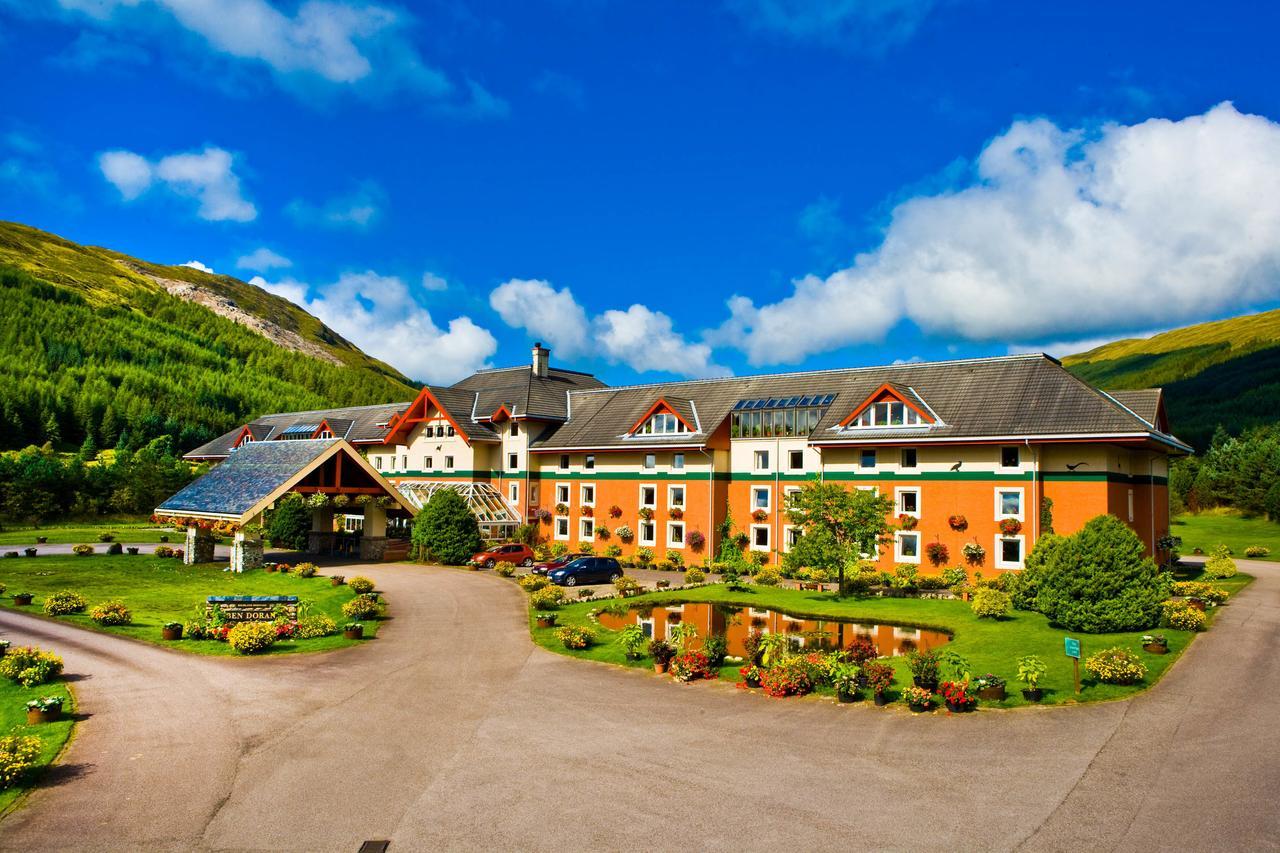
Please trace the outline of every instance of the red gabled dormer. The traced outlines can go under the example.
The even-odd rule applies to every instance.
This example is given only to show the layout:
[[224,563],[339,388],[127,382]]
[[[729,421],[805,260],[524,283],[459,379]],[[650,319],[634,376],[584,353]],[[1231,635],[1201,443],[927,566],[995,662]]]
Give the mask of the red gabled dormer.
[[663,434],[696,433],[698,430],[693,421],[691,401],[682,400],[669,400],[665,397],[660,397],[632,426],[629,435],[650,434]]
[[455,430],[457,435],[461,437],[466,444],[470,445],[471,441],[467,433],[453,416],[440,402],[428,387],[423,387],[416,398],[404,412],[389,424],[388,431],[382,443],[387,446],[406,442],[410,431],[414,425],[437,419],[430,412],[433,407]]
[[843,429],[913,427],[928,427],[938,423],[937,417],[912,388],[891,383],[884,383],[865,399],[838,425]]

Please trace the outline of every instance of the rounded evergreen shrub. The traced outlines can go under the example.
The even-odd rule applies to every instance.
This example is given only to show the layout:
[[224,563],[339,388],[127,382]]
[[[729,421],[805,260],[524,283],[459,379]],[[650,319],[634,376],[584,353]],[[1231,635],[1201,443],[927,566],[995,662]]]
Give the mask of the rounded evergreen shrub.
[[706,576],[702,570],[697,568],[690,568],[686,571],[684,580],[686,584],[695,584],[705,582]]
[[1011,607],[1011,598],[1009,594],[994,588],[984,587],[979,589],[974,593],[971,603],[972,612],[980,618],[987,618],[1000,619],[1007,615]]
[[63,590],[47,596],[42,607],[47,615],[64,615],[82,612],[86,609],[85,599],[77,593],[67,590]]
[[95,605],[90,612],[90,616],[97,624],[105,626],[126,625],[131,623],[132,618],[131,613],[123,602],[118,600],[114,600]]
[[768,568],[762,568],[753,576],[753,582],[758,585],[767,586],[777,586],[781,580],[781,576],[779,572],[776,568],[770,567]]
[[312,509],[306,506],[303,496],[297,493],[290,493],[276,503],[276,508],[269,513],[266,525],[266,538],[273,547],[282,548],[299,551],[306,551],[308,544],[308,537],[312,524]]
[[231,648],[242,654],[254,654],[264,651],[269,648],[276,642],[277,632],[275,625],[269,622],[261,621],[248,621],[236,624],[230,630],[227,636],[227,641]]
[[1054,624],[1069,630],[1098,633],[1144,630],[1157,624],[1160,617],[1160,604],[1167,596],[1165,585],[1154,562],[1145,555],[1143,544],[1136,534],[1115,516],[1103,515],[1090,520],[1080,531],[1054,547],[1040,575],[1036,608]]
[[1060,545],[1066,541],[1065,537],[1051,533],[1046,533],[1040,537],[1027,556],[1022,571],[1008,576],[1013,607],[1018,610],[1033,611],[1037,610],[1036,601],[1039,591],[1041,577],[1050,558]]
[[1203,570],[1202,577],[1208,580],[1223,579],[1234,577],[1238,570],[1229,550],[1225,545],[1219,545],[1205,562]]
[[437,491],[415,519],[411,539],[416,559],[423,560],[429,557],[448,565],[461,565],[483,547],[477,520],[461,495],[452,489],[442,489]]

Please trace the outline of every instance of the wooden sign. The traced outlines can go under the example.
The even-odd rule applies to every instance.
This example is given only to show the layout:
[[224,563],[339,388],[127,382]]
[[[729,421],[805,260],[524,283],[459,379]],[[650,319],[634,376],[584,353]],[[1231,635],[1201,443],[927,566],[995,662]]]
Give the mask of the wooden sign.
[[1079,662],[1081,655],[1081,644],[1080,640],[1074,638],[1064,637],[1065,655],[1071,657],[1073,661],[1075,692],[1078,696],[1080,692]]

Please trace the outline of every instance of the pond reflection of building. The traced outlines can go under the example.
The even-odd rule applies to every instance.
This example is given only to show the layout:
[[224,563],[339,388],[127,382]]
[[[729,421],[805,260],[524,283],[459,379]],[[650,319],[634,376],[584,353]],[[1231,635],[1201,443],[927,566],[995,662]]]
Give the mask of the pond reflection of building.
[[900,655],[916,649],[929,650],[949,642],[949,636],[941,632],[918,628],[850,622],[842,620],[801,617],[775,611],[704,603],[687,603],[679,606],[634,608],[624,615],[601,612],[598,617],[603,627],[616,631],[629,624],[640,624],[648,637],[669,638],[672,626],[682,623],[693,625],[697,633],[692,648],[700,648],[704,637],[717,633],[725,635],[729,655],[744,656],[746,639],[752,632],[785,634],[793,637],[793,647],[820,650],[846,648],[858,637],[872,640],[882,656]]

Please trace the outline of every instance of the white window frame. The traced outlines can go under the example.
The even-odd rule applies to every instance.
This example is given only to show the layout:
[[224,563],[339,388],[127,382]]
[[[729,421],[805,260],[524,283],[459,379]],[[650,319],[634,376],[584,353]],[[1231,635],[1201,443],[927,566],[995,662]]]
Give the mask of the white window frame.
[[[749,546],[751,551],[767,552],[771,551],[772,547],[771,535],[772,527],[768,524],[754,524],[750,526],[751,531]],[[764,531],[767,539],[765,546],[757,543],[757,531]]]
[[[640,545],[643,546],[652,547],[656,545],[656,521],[646,521],[642,519],[638,522],[637,529],[637,538]],[[650,530],[650,535],[646,538],[645,533],[646,525]]]
[[[1020,472],[1024,470],[1026,454],[1021,446],[1008,444],[1002,444],[997,447],[998,455],[996,461],[996,469],[1000,472],[1007,473]],[[1018,466],[1005,466],[1003,463],[1003,450],[1007,447],[1012,447],[1018,450],[1019,462]]]
[[770,455],[768,449],[758,449],[753,452],[753,470],[757,472],[766,472],[770,471]]
[[519,471],[519,453],[508,453],[508,471]]
[[584,457],[584,470],[595,470],[596,464],[596,459],[595,454],[586,454]]
[[508,493],[511,504],[519,504],[519,482],[513,482],[509,484]]
[[[688,543],[685,534],[685,525],[683,521],[671,521],[667,523],[667,548],[672,549],[684,549]],[[680,541],[676,541],[672,536],[673,532],[679,528],[681,535]]]
[[[1010,518],[1025,522],[1026,503],[1025,498],[1025,489],[1021,487],[996,487],[994,491],[994,516],[997,521]],[[1015,493],[1019,494],[1019,512],[1015,514],[1003,513],[1002,498],[1003,493]]]
[[[895,510],[900,515],[906,515],[918,519],[921,517],[922,505],[922,490],[918,487],[895,487],[894,494]],[[915,494],[916,510],[908,512],[903,509],[902,495],[909,493]]]
[[[687,497],[687,491],[685,485],[668,485],[668,507],[684,509],[686,505]],[[677,491],[679,492],[679,501],[675,500]]]
[[[922,540],[922,535],[917,531],[903,531],[899,530],[894,533],[894,562],[912,564],[921,564]],[[908,537],[914,537],[916,542],[916,552],[915,556],[903,555],[901,546],[903,539]]]
[[[751,512],[753,513],[759,510],[763,510],[766,512],[772,512],[772,487],[768,486],[751,486]],[[762,491],[765,496],[765,504],[762,506],[757,503],[757,497]]]
[[433,456],[423,456],[423,471],[433,471],[434,467]]
[[455,470],[455,458],[449,454],[444,457],[444,470],[451,472]]
[[556,483],[556,503],[560,504],[569,505],[569,483]]
[[[571,529],[569,517],[564,515],[559,515],[554,517],[553,524],[554,538],[558,541],[568,541],[570,538]],[[564,532],[561,532],[561,522],[563,522]]]
[[[920,457],[920,453],[919,448],[900,448],[897,469],[899,474],[905,476],[915,476],[921,474]],[[914,467],[907,467],[902,464],[902,455],[909,450],[914,451],[916,456],[916,463]]]
[[782,530],[782,541],[784,553],[790,552],[793,546],[792,539],[792,533],[799,530],[799,526],[791,524],[784,524]]
[[[997,569],[1013,569],[1020,570],[1025,567],[1026,551],[1025,534],[1020,534],[1013,536],[1005,536],[998,533],[994,538],[994,564]],[[1022,559],[1017,562],[1008,562],[1003,559],[1003,553],[1002,542],[1018,540]]]
[[[656,484],[650,483],[643,483],[639,485],[638,496],[638,503],[639,507],[644,508],[656,509],[658,493]],[[652,502],[646,503],[644,497],[646,488],[652,489],[653,498]]]
[[672,457],[671,470],[685,470],[685,454],[682,452],[675,452]]
[[[594,483],[584,483],[580,485],[580,506],[590,506],[594,507],[596,502],[596,487]],[[590,499],[587,498],[588,490],[590,490]]]
[[584,517],[579,519],[579,541],[594,541],[595,537],[595,526],[593,517]]
[[[806,463],[804,449],[792,449],[787,451],[787,470],[790,472],[799,472],[803,473],[806,469]],[[793,459],[795,454],[799,454],[800,458],[800,465],[797,467],[793,465]]]
[[801,488],[797,486],[784,486],[782,500],[782,509],[788,509],[791,507],[792,497],[800,492]]

